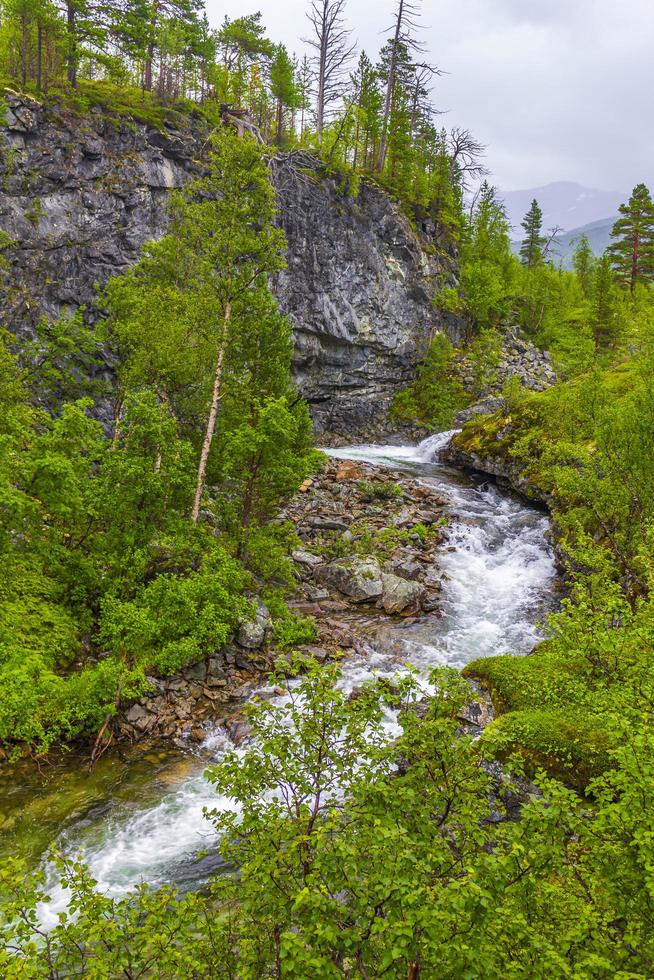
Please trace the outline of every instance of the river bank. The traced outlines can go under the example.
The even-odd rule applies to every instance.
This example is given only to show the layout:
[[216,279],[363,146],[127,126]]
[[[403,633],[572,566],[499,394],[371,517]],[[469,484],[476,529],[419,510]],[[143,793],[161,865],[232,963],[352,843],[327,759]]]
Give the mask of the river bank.
[[[343,652],[341,685],[352,692],[371,677],[391,677],[408,663],[425,679],[432,666],[446,664],[459,668],[476,658],[501,653],[526,654],[539,639],[538,625],[550,603],[556,575],[546,536],[548,517],[492,484],[444,465],[434,458],[447,440],[443,435],[418,446],[367,446],[333,450],[332,468],[344,457],[359,466],[346,481],[343,469],[332,501],[345,509],[346,531],[317,526],[311,518],[332,519],[317,508],[327,506],[322,485],[306,488],[293,504],[304,549],[311,552],[322,539],[321,565],[340,560],[330,549],[330,530],[342,537],[360,518],[352,495],[361,493],[360,483],[377,479],[385,487],[398,483],[415,498],[413,520],[428,507],[433,529],[426,542],[410,526],[397,554],[382,559],[391,575],[400,570],[389,565],[413,561],[418,568],[403,570],[424,578],[406,579],[423,589],[427,578],[435,585],[423,594],[437,603],[433,610],[392,615],[377,606],[379,595],[371,603],[336,595],[333,586],[318,582],[301,561],[298,603],[316,603],[328,629],[342,631],[333,643]],[[194,855],[211,840],[203,814],[204,806],[227,806],[202,775],[207,763],[248,736],[217,719],[200,743],[154,749],[148,740],[101,759],[90,778],[78,764],[52,770],[37,788],[16,784],[24,775],[17,769],[2,804],[5,809],[5,846],[17,850],[29,840],[35,860],[38,847],[54,841],[67,852],[82,848],[101,887],[119,895],[141,878],[155,885],[168,881],[195,882],[207,876],[209,857],[198,864]],[[389,503],[374,500],[367,518],[390,524],[386,515],[392,510],[397,517],[408,504],[403,495]],[[247,695],[276,699],[284,694],[254,681]],[[319,589],[329,592],[329,597],[315,599]],[[57,908],[57,884],[50,880]],[[318,641],[314,654],[329,647]],[[235,716],[244,700],[233,704]],[[448,526],[438,525],[447,515]]]

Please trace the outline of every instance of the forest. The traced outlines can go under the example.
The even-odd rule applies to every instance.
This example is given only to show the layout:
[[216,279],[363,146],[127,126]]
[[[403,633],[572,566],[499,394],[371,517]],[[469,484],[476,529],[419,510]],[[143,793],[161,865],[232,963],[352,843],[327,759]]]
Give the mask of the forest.
[[[426,61],[419,4],[397,0],[381,50],[368,57],[351,39],[345,0],[309,0],[306,54],[300,58],[269,38],[258,12],[211,26],[199,0],[122,0],[111,7],[92,0],[1,0],[0,71],[4,92],[85,117],[90,111],[162,129],[168,119],[199,118],[210,130],[197,175],[169,194],[167,233],[143,247],[138,262],[97,289],[98,322],[89,323],[83,308],[40,320],[32,338],[20,342],[0,323],[0,769],[24,762],[43,768],[69,745],[91,757],[112,749],[114,721],[153,685],[213,656],[266,603],[277,662],[269,683],[283,700],[251,699],[245,710],[251,735],[208,767],[207,779],[229,806],[207,807],[205,824],[221,863],[199,889],[138,884],[122,895],[104,894],[83,854],[55,849],[49,858],[69,899],[47,928],[42,918],[50,883],[43,868],[18,853],[0,862],[0,970],[6,978],[127,977],[645,978],[654,975],[654,387],[654,202],[644,182],[622,204],[607,252],[596,257],[582,235],[571,272],[562,269],[537,199],[522,221],[518,256],[504,205],[485,165],[484,146],[466,129],[442,126],[433,91],[441,70]],[[389,419],[398,432],[428,435],[454,429],[451,459],[484,461],[547,511],[563,591],[530,656],[484,656],[459,669],[433,665],[427,681],[413,668],[346,690],[338,657],[324,663],[300,651],[318,640],[314,619],[293,609],[298,530],[279,514],[327,466],[292,371],[293,324],[280,310],[273,285],[287,264],[271,168],[297,151],[314,155],[322,174],[352,202],[367,185],[389,196],[411,230],[434,228],[425,249],[457,274],[434,284],[433,309],[462,325],[458,341],[436,331],[411,383],[393,396]],[[552,358],[557,383],[539,392],[497,377],[507,328]],[[471,681],[491,695],[496,717],[477,738],[461,732],[460,714],[471,699]],[[2,231],[0,277],[15,242]],[[378,502],[402,489],[359,487]],[[456,413],[492,401],[459,425]]]

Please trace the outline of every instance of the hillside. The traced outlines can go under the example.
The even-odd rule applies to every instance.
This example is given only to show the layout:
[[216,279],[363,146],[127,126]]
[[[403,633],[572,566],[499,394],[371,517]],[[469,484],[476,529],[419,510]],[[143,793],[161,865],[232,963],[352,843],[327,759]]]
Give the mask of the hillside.
[[[563,268],[568,270],[572,269],[572,257],[581,237],[585,235],[588,239],[593,255],[601,256],[611,241],[611,231],[615,221],[615,216],[595,221],[581,227],[572,229],[557,236],[550,252],[552,259]],[[519,255],[521,242],[512,240],[512,249],[515,255]]]
[[616,214],[619,206],[629,197],[625,192],[599,190],[586,187],[575,182],[561,181],[538,187],[521,190],[501,191],[500,196],[506,205],[508,218],[513,230],[512,237],[518,238],[520,234],[520,225],[533,199],[537,200],[543,212],[543,226],[546,230],[557,226],[566,231],[578,229]]

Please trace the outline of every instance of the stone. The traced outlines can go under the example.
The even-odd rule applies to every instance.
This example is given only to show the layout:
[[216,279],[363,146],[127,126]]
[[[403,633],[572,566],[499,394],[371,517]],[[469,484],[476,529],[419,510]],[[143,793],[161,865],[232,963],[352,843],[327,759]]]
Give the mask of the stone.
[[316,516],[308,519],[307,523],[311,526],[318,529],[344,532],[348,530],[348,525],[341,521],[336,520],[332,518]]
[[256,649],[263,646],[272,631],[272,624],[269,611],[261,600],[257,600],[254,620],[248,620],[243,622],[240,626],[236,636],[236,643],[240,646],[246,649]]
[[335,477],[336,481],[351,480],[360,480],[363,476],[363,471],[361,466],[358,462],[351,460],[338,461]]
[[139,725],[140,722],[146,721],[150,718],[149,714],[141,704],[136,703],[130,707],[125,716],[127,722],[133,725]]
[[424,570],[423,566],[418,562],[409,560],[392,562],[391,569],[394,574],[406,579],[415,581],[422,577]]
[[263,625],[255,620],[242,623],[236,635],[236,642],[242,647],[249,649],[255,649],[261,646],[265,639],[265,630]]
[[316,570],[316,575],[320,581],[329,586],[348,596],[356,602],[372,601],[382,595],[382,584],[381,569],[379,563],[373,559],[352,559],[347,562],[333,562],[322,566]]
[[216,656],[209,659],[206,664],[206,669],[207,677],[219,677],[221,678],[225,676],[224,665],[224,660],[220,657]]
[[227,686],[227,679],[224,677],[212,676],[208,676],[205,683],[206,687],[212,688],[223,687]]
[[425,595],[424,587],[418,583],[410,581],[393,574],[385,573],[381,575],[382,593],[380,604],[385,611],[390,614],[413,613],[421,610],[421,602]]
[[297,549],[292,552],[292,559],[300,564],[312,569],[323,563],[324,559],[320,556],[312,553],[303,549]]
[[204,681],[207,673],[207,666],[205,662],[199,662],[199,663],[188,666],[184,669],[183,674],[184,678],[189,681],[200,682]]

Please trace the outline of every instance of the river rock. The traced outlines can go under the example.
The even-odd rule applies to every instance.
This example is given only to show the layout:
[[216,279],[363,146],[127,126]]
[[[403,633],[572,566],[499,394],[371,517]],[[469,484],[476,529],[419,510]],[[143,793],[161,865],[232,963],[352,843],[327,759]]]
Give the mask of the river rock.
[[383,591],[381,567],[375,559],[351,559],[345,562],[333,562],[322,566],[316,570],[316,574],[320,581],[348,596],[356,602],[370,601],[381,596]]
[[423,566],[418,562],[410,560],[393,562],[391,568],[392,572],[402,578],[415,581],[421,578],[424,572]]
[[270,613],[263,603],[259,600],[257,603],[254,620],[246,620],[240,626],[236,636],[236,641],[238,645],[246,649],[256,649],[263,646],[272,628],[270,617]]
[[410,581],[390,573],[385,573],[381,575],[382,593],[380,602],[381,606],[387,613],[392,614],[419,612],[421,607],[421,602],[425,595],[424,587],[418,583]]

